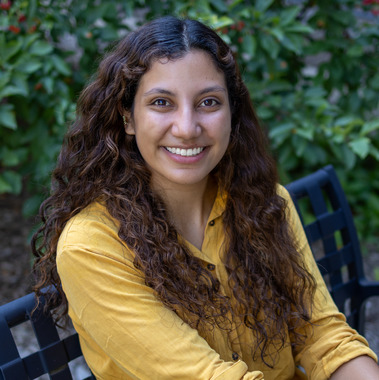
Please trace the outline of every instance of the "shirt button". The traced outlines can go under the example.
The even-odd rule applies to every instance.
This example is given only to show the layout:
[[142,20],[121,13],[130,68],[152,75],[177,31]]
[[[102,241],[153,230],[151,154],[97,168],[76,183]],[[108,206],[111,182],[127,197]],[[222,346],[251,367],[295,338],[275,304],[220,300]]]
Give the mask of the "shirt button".
[[207,266],[208,270],[213,271],[215,269],[215,265],[211,264],[208,264]]
[[209,226],[214,226],[215,225],[215,221],[213,220],[212,219],[209,223]]
[[233,361],[237,361],[239,357],[240,356],[236,353],[234,352],[233,351],[232,356]]

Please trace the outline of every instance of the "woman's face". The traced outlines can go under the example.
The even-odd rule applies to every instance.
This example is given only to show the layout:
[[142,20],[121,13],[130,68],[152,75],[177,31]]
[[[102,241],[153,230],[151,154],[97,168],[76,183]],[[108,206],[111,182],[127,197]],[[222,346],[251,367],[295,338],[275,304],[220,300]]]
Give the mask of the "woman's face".
[[231,129],[231,113],[227,89],[224,76],[216,67],[208,54],[198,49],[187,54],[183,58],[172,61],[166,60],[159,60],[153,63],[150,69],[142,76],[134,101],[133,116],[126,115],[129,122],[125,129],[128,134],[134,134],[140,152],[152,174],[152,184],[155,189],[176,188],[186,185],[204,184],[210,173],[220,161],[228,147]]

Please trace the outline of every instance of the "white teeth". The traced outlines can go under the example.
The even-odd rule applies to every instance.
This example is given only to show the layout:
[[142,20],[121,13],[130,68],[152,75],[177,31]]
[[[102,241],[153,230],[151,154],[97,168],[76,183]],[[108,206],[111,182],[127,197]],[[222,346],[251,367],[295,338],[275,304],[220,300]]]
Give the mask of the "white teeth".
[[166,147],[166,151],[167,150],[172,153],[183,156],[195,156],[201,153],[204,149],[204,147],[200,147],[191,149],[185,149],[169,147]]

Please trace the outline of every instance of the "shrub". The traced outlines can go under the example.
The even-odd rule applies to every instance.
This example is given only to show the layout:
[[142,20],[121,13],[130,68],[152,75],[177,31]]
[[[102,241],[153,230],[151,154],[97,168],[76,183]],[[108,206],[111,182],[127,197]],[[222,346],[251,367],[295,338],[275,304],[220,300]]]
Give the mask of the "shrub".
[[379,228],[379,181],[376,174],[379,168],[379,108],[378,37],[379,1],[327,0],[312,1],[236,0],[167,1],[144,0],[97,2],[91,1],[71,2],[68,10],[66,1],[15,1],[1,1],[0,68],[0,137],[3,142],[0,151],[0,192],[21,192],[23,182],[33,196],[25,208],[34,212],[42,193],[48,189],[48,178],[68,123],[73,116],[75,100],[80,90],[89,79],[99,57],[113,41],[146,20],[165,14],[174,14],[200,19],[219,31],[220,35],[233,47],[262,123],[267,127],[273,151],[278,161],[283,182],[289,181],[329,163],[335,165],[354,210],[360,233],[367,238],[377,235]]

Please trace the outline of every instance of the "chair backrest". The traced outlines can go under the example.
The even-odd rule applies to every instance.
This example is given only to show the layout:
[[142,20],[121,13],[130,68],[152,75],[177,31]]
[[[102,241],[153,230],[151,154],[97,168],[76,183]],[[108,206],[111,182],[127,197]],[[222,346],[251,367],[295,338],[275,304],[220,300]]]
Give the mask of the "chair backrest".
[[[54,324],[51,314],[43,311],[45,299],[41,298],[38,308],[32,313],[36,305],[36,300],[34,294],[30,294],[4,305],[0,306],[0,380],[21,380],[34,379],[48,373],[50,380],[68,380],[73,379],[69,363],[82,356],[77,333],[73,331],[64,338],[59,336],[58,328]],[[12,328],[25,323],[30,323],[38,345],[34,348],[32,352],[23,357],[20,354],[14,336],[12,333]],[[91,374],[87,367],[82,378],[96,380]]]
[[286,186],[294,202],[303,224],[305,232],[321,272],[332,296],[339,310],[345,314],[350,325],[359,330],[363,324],[361,312],[361,306],[365,300],[360,288],[360,280],[364,280],[364,276],[361,251],[357,234],[352,215],[343,190],[333,167],[329,165],[311,174],[293,182]]

